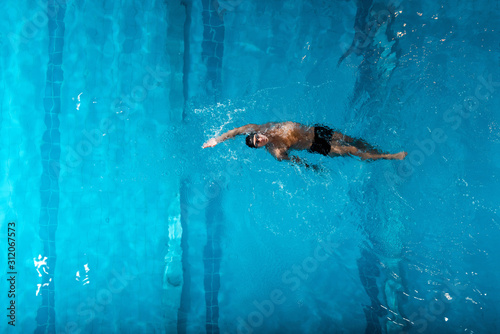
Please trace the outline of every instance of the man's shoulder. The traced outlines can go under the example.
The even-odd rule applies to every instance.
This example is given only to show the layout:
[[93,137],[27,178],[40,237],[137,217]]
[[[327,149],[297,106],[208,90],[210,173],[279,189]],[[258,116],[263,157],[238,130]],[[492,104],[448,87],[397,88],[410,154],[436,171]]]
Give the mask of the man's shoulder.
[[269,153],[274,157],[279,160],[288,159],[288,148],[285,146],[274,146],[270,147],[266,147]]
[[271,146],[266,147],[266,148],[271,154],[275,155],[283,154],[287,153],[289,149],[286,145],[282,143],[278,143],[276,146],[276,144]]

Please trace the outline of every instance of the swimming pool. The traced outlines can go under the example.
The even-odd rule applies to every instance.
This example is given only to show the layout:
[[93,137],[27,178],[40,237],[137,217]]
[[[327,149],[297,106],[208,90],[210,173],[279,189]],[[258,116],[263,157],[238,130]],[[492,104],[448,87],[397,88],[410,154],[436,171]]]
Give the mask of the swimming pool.
[[[500,135],[499,121],[500,91],[500,5],[499,1],[453,2],[412,1],[208,1],[53,1],[10,2],[2,24],[0,148],[2,167],[2,268],[1,299],[4,310],[3,333],[375,333],[498,332],[499,272],[498,268]],[[407,160],[365,162],[352,158],[328,158],[301,152],[297,155],[326,169],[321,174],[273,159],[263,150],[247,150],[241,137],[209,149],[200,149],[204,141],[242,124],[289,120],[307,124],[326,124],[392,152],[408,151]]]

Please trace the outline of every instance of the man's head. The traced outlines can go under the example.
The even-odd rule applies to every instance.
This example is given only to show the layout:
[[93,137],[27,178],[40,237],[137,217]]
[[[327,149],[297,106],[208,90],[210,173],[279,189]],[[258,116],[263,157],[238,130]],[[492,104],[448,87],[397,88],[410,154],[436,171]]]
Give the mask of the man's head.
[[250,133],[246,138],[246,145],[252,148],[259,148],[264,146],[268,143],[269,139],[264,135],[257,133]]

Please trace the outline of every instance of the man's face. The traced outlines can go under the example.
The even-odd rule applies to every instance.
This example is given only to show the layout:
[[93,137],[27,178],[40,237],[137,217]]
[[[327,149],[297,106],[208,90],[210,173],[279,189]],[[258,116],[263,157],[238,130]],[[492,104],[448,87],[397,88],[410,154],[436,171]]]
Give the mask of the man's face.
[[259,148],[264,146],[268,143],[269,139],[265,135],[259,134],[258,133],[254,135],[253,139],[253,143],[256,148]]

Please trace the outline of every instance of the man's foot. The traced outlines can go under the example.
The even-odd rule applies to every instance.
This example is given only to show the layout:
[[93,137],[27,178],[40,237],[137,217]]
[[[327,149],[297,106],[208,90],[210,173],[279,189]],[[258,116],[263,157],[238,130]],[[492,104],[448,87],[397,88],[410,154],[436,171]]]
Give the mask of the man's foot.
[[396,154],[394,154],[392,155],[392,159],[399,160],[404,160],[408,153],[403,151],[404,152],[400,152]]

